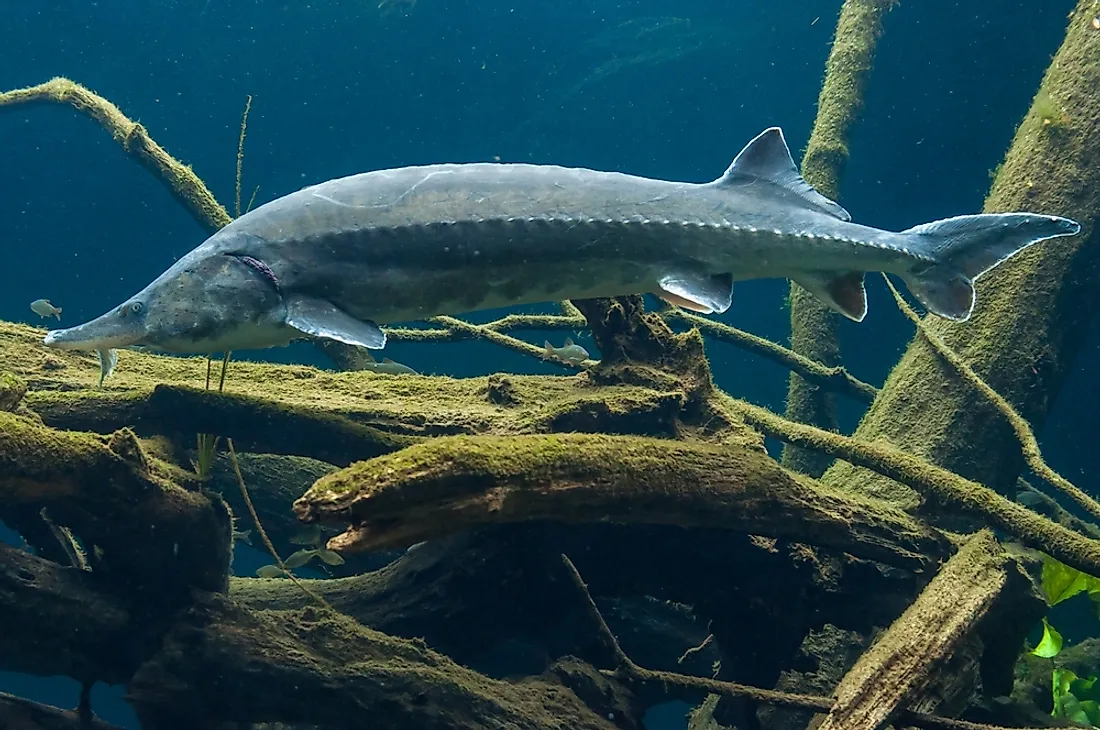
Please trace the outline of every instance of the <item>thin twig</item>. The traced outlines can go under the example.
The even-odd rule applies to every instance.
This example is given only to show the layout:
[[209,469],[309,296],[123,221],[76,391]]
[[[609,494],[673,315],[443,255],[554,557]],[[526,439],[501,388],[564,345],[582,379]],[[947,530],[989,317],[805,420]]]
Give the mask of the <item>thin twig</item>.
[[682,664],[695,654],[704,650],[714,641],[714,634],[708,634],[704,640],[699,645],[688,648],[678,659],[676,664]]
[[[231,351],[227,351],[224,353],[218,389],[219,391],[223,393],[227,370],[231,355]],[[209,359],[208,361],[208,370],[209,368]],[[208,381],[209,379],[209,373],[208,375]]]
[[798,374],[806,380],[865,402],[873,401],[879,391],[876,387],[854,377],[843,366],[829,367],[769,340],[738,329],[726,324],[675,308],[668,308],[660,313],[667,320],[679,320],[699,328],[701,332],[766,358]]
[[236,166],[235,187],[235,217],[240,217],[241,213],[241,192],[244,152],[244,145],[247,127],[247,122],[251,106],[252,96],[248,94],[240,127]]
[[1100,518],[1100,504],[1075,485],[1052,469],[1043,458],[1038,442],[1029,424],[1004,397],[999,394],[978,375],[963,358],[926,325],[902,297],[885,272],[883,276],[900,309],[937,353],[961,375],[966,381],[980,392],[1001,412],[1011,425],[1020,443],[1025,461],[1035,474],[1071,498],[1094,517]]
[[[744,698],[771,705],[826,712],[832,709],[835,700],[831,697],[797,694],[759,688],[727,681],[648,669],[638,666],[627,656],[610,630],[575,566],[566,555],[561,555],[565,566],[580,593],[584,596],[585,607],[592,623],[597,626],[601,639],[609,648],[618,666],[612,670],[600,670],[604,674],[629,684],[644,682],[696,691],[702,691],[731,697]],[[1011,730],[999,726],[976,723],[905,710],[898,713],[897,723],[935,730]]]
[[305,594],[330,611],[334,611],[333,607],[323,598],[309,588],[293,574],[281,558],[261,523],[250,497],[242,475],[232,439],[227,439],[227,444],[232,466],[242,497],[251,516],[254,524],[264,544],[280,569],[284,572],[285,576],[301,589]]

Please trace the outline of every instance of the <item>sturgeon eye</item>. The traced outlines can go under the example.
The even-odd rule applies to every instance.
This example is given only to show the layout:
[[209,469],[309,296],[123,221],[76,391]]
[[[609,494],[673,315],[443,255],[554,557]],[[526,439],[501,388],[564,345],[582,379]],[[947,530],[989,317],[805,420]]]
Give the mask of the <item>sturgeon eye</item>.
[[138,301],[133,301],[129,306],[129,312],[135,315],[141,314],[144,310],[144,306],[142,302]]

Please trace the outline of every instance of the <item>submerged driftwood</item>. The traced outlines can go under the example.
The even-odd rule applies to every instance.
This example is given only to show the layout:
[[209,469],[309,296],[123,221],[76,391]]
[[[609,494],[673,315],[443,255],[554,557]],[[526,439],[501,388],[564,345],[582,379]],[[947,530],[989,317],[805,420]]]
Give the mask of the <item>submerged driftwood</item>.
[[[36,548],[36,555],[0,545],[0,623],[0,669],[75,676],[86,688],[75,718],[88,726],[87,689],[96,681],[124,684],[145,726],[154,730],[278,722],[337,728],[637,728],[647,706],[660,699],[722,695],[695,714],[694,727],[761,724],[779,726],[811,711],[829,728],[877,730],[885,724],[974,730],[946,717],[966,713],[978,692],[1009,694],[1014,660],[1044,607],[1031,583],[1034,561],[982,531],[963,537],[932,525],[991,525],[1078,568],[1100,574],[1100,549],[1093,540],[1025,509],[984,486],[1020,469],[1004,456],[1018,447],[996,428],[958,438],[986,408],[985,397],[919,338],[881,393],[830,362],[823,364],[677,310],[646,314],[639,297],[562,304],[562,314],[508,317],[482,326],[440,316],[429,330],[390,330],[393,337],[438,342],[475,337],[536,356],[538,349],[506,333],[523,328],[590,327],[602,358],[571,377],[496,375],[461,380],[233,362],[224,393],[206,390],[206,361],[123,352],[116,374],[100,389],[94,356],[46,351],[35,328],[0,324],[0,517]],[[1041,416],[1074,352],[1067,313],[1084,311],[1092,261],[1084,245],[1029,252],[983,289],[984,315],[947,336],[1031,418]],[[1094,146],[1100,41],[1083,2],[1039,95],[1065,112],[1056,118],[1028,115],[1002,170],[989,207],[1028,207],[1095,221],[1100,193]],[[675,334],[667,323],[680,321],[773,358],[820,386],[876,402],[856,438],[799,425],[715,390],[699,332]],[[280,554],[287,555],[300,518],[342,530],[327,545],[349,555],[334,579],[298,581],[229,578],[235,518],[247,512],[233,467],[220,455],[206,481],[192,471],[198,433],[233,439],[255,508]],[[107,101],[71,81],[60,79],[0,96],[0,105],[67,103],[100,123],[212,231],[230,220],[199,180]],[[763,433],[803,450],[842,460],[819,481],[783,468],[763,452]],[[844,11],[871,39],[890,3],[849,0]],[[1036,394],[1019,367],[1049,337],[1053,366]],[[72,715],[0,698],[0,713],[30,712],[40,727],[71,727]],[[819,139],[806,156],[838,170],[837,152]],[[1043,326],[1031,333],[1021,324],[1032,307],[1040,307]],[[356,353],[338,348],[333,360],[354,368]],[[929,406],[936,417],[918,430],[914,413]]]

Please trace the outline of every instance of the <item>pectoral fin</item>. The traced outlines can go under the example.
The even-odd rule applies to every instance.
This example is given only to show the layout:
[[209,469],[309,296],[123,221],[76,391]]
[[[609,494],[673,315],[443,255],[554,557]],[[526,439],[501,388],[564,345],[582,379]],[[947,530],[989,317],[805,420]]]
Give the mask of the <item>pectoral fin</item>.
[[325,300],[307,297],[295,296],[287,300],[286,324],[291,327],[307,335],[335,340],[347,344],[374,349],[382,349],[386,341],[386,336],[375,322],[358,320]]
[[703,275],[679,272],[666,275],[657,281],[661,290],[655,294],[670,303],[694,311],[708,314],[716,312],[722,313],[730,308],[732,297],[733,280],[731,274]]
[[864,273],[854,271],[838,275],[834,272],[809,272],[801,274],[793,279],[798,284],[835,310],[851,320],[861,322],[867,313],[867,302],[864,284]]

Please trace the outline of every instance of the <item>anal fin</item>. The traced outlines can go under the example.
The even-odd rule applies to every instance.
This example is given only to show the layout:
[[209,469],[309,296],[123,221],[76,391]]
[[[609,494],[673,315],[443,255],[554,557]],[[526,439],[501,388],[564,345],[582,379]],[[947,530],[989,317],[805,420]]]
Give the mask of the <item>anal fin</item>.
[[731,274],[709,275],[702,275],[679,272],[665,275],[658,280],[659,291],[654,293],[671,304],[683,307],[692,311],[708,314],[713,313],[723,313],[729,309],[732,299],[733,278]]
[[864,272],[853,271],[840,274],[833,272],[807,272],[791,278],[797,283],[833,309],[853,321],[861,322],[867,313],[867,301],[864,283]]
[[356,319],[327,301],[309,297],[295,296],[288,299],[286,305],[287,309],[286,324],[304,334],[333,340],[352,345],[375,349],[382,349],[386,341],[385,333],[373,322]]

